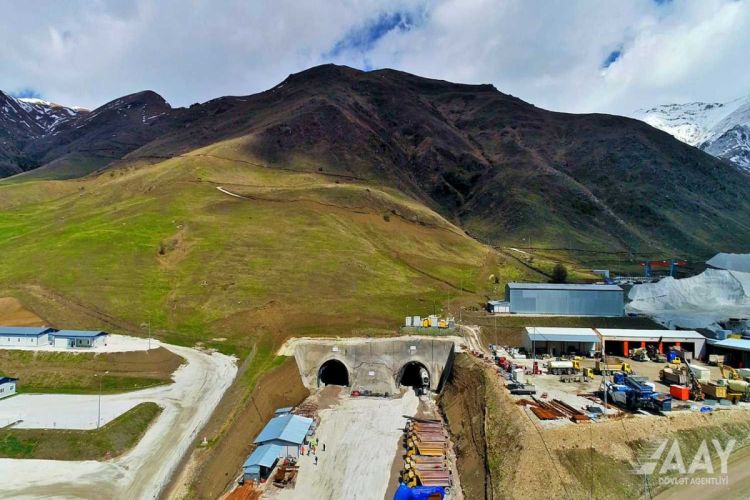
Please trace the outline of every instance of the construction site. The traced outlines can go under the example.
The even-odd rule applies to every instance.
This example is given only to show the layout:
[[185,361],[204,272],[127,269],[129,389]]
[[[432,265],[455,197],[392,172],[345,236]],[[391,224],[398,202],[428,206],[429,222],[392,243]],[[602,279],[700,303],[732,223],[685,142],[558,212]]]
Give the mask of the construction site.
[[[447,382],[456,352],[462,350],[460,338],[433,338],[408,336],[383,339],[292,339],[283,346],[278,354],[294,357],[303,383],[312,395],[294,407],[276,409],[275,415],[255,439],[256,446],[243,467],[244,471],[227,497],[231,499],[250,498],[295,499],[322,498],[402,498],[406,490],[431,491],[442,498],[463,499],[458,473],[456,454],[436,398]],[[275,439],[272,429],[284,415],[299,421],[300,431],[296,436],[282,430]],[[271,451],[272,458],[262,465],[262,474],[249,476],[247,471],[255,465],[262,448],[272,444],[285,446]]]

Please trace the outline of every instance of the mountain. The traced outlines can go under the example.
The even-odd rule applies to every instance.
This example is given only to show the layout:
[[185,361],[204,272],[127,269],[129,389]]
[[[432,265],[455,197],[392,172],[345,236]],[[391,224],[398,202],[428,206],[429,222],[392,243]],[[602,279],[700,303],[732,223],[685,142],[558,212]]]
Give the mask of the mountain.
[[713,103],[697,102],[685,104],[675,104],[663,105],[636,111],[635,117],[672,135],[683,142],[699,148],[715,156],[732,162],[743,169],[750,169],[750,96],[723,103]]
[[21,151],[44,166],[23,176],[61,178],[74,177],[107,167],[114,170],[198,153],[227,161],[276,169],[321,173],[328,176],[393,189],[430,208],[483,241],[606,250],[692,254],[709,254],[718,248],[739,250],[750,238],[750,185],[748,175],[635,119],[601,114],[574,115],[543,110],[487,85],[466,85],[424,78],[393,70],[364,71],[326,64],[292,75],[271,90],[245,97],[223,97],[186,108],[171,108],[157,93],[143,92],[119,99],[58,127],[55,132],[27,142]]
[[52,134],[60,127],[86,114],[86,110],[79,108],[70,108],[47,101],[36,99],[15,98],[0,91],[0,177],[15,174],[35,167],[40,164],[24,151],[25,146],[39,138]]

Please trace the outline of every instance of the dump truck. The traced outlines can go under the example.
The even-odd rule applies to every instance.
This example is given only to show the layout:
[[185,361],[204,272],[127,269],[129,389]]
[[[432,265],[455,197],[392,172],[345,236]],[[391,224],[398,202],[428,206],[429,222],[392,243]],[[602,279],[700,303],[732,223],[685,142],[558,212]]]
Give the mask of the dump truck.
[[629,363],[625,362],[620,362],[613,364],[608,364],[601,360],[597,360],[594,370],[596,374],[602,375],[606,375],[611,374],[617,372],[622,372],[628,374],[632,374],[634,373]]
[[547,367],[548,373],[555,375],[569,374],[573,374],[577,372],[581,369],[580,361],[576,360],[563,360],[559,359],[557,360],[552,360],[547,363]]
[[683,369],[666,366],[664,369],[660,370],[660,377],[661,381],[667,385],[688,385],[688,376]]

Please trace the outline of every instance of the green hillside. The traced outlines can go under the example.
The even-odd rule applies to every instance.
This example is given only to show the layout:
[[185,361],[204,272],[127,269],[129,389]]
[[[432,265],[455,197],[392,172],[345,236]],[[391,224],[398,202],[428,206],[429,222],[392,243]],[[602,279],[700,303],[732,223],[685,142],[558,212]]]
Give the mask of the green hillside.
[[[248,164],[248,159],[228,160],[231,142],[152,165],[133,166],[78,180],[11,182],[0,183],[0,289],[23,300],[49,321],[77,321],[75,325],[145,333],[143,326],[151,319],[154,330],[167,341],[189,345],[199,343],[244,355],[262,338],[277,346],[286,335],[339,335],[358,330],[393,331],[405,313],[422,314],[458,295],[481,294],[491,273],[518,280],[529,272],[512,259],[497,256],[432,211],[396,191],[319,174],[267,168]],[[220,192],[218,186],[244,199]]]

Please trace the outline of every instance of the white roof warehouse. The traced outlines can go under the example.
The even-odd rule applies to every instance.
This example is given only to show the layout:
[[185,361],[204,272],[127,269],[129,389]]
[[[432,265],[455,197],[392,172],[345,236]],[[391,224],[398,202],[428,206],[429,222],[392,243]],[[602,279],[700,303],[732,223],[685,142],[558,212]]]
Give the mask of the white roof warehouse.
[[626,356],[630,349],[653,345],[662,352],[672,346],[678,346],[682,347],[696,358],[703,358],[706,354],[706,338],[698,332],[690,330],[655,330],[621,329],[571,328],[543,327],[525,327],[526,332],[524,343],[529,351],[535,348],[537,353],[548,353],[554,355],[558,355],[570,353],[586,353],[591,350],[598,350],[602,348],[609,354],[621,356]]

